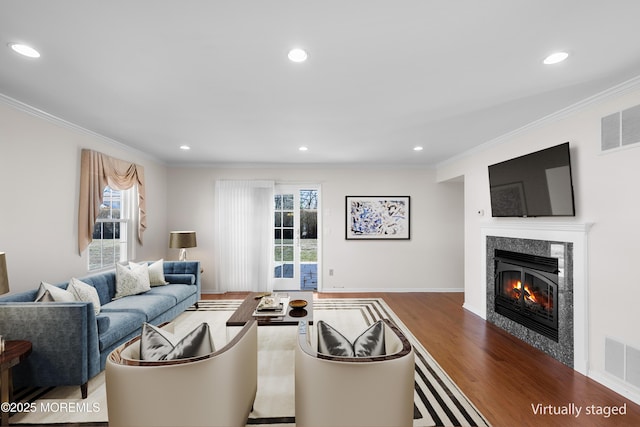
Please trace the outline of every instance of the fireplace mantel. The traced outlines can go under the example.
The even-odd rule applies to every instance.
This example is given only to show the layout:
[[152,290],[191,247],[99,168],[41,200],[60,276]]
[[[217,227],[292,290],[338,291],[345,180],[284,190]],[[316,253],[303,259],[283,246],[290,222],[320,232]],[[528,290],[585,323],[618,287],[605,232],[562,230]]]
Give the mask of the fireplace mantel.
[[588,266],[587,262],[588,234],[592,223],[554,222],[532,220],[521,220],[493,222],[481,225],[481,259],[480,278],[479,282],[483,288],[481,294],[485,299],[478,308],[482,310],[478,314],[487,320],[486,303],[487,269],[486,265],[487,253],[487,237],[490,236],[563,242],[573,243],[574,315],[574,369],[583,374],[588,376]]
[[516,221],[510,221],[481,224],[481,229],[496,230],[505,230],[503,231],[514,230],[520,232],[535,232],[537,233],[552,232],[580,233],[587,234],[593,223],[556,222],[515,220]]

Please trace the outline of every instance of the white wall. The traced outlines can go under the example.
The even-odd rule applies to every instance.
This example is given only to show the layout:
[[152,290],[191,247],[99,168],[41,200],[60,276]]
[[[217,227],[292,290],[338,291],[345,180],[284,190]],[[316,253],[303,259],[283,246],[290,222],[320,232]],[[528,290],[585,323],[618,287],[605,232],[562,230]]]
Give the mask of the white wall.
[[[202,167],[198,168],[170,168],[168,182],[168,229],[192,229],[197,231],[198,247],[189,250],[189,258],[201,260],[205,271],[202,279],[204,292],[217,292],[221,289],[214,282],[213,242],[214,188],[216,179],[272,179],[279,183],[317,183],[321,185],[323,236],[322,255],[323,291],[384,291],[463,290],[463,199],[461,183],[436,183],[434,170],[371,168],[331,168],[327,167],[287,168],[230,168]],[[411,241],[345,241],[345,199],[347,195],[411,196]],[[334,276],[329,276],[328,269],[334,270]],[[170,255],[175,259],[178,255],[176,251]]]
[[[637,189],[640,182],[640,146],[600,154],[600,121],[603,116],[640,104],[640,90],[637,84],[631,84],[626,88],[596,97],[580,106],[523,130],[461,158],[439,165],[437,179],[444,180],[464,175],[465,223],[465,304],[475,310],[483,301],[484,286],[482,282],[481,267],[485,261],[480,256],[481,240],[480,228],[483,224],[509,221],[509,219],[490,218],[489,187],[487,165],[564,142],[570,141],[577,217],[559,220],[580,223],[593,223],[589,236],[588,288],[589,307],[589,374],[603,382],[616,381],[604,373],[604,344],[606,336],[613,337],[640,350],[640,336],[636,330],[640,321],[640,313],[637,308],[640,297],[640,286],[638,282],[638,258],[640,254],[640,194]],[[549,221],[549,219],[531,218],[526,221]],[[483,218],[476,213],[481,208],[486,212]]]
[[[281,183],[319,183],[322,187],[324,242],[322,255],[325,291],[381,291],[462,290],[463,284],[462,184],[458,183],[435,183],[435,170],[372,168],[368,169],[319,167],[292,168],[171,168],[144,154],[13,101],[3,98],[0,103],[0,187],[2,198],[0,209],[0,251],[6,251],[12,293],[34,288],[40,281],[57,282],[88,275],[86,253],[77,254],[77,220],[80,156],[81,148],[90,148],[118,158],[130,160],[145,166],[148,224],[143,245],[135,244],[135,259],[177,258],[177,252],[168,248],[168,231],[176,229],[195,229],[198,233],[198,247],[189,250],[190,258],[202,260],[205,271],[203,282],[205,291],[214,292],[219,290],[213,282],[213,193],[216,179],[272,179]],[[345,241],[345,195],[411,195],[411,241]],[[335,270],[333,277],[327,274],[329,268]]]
[[86,252],[80,257],[77,247],[77,218],[79,185],[80,153],[82,148],[89,148],[143,165],[145,169],[148,221],[148,228],[144,235],[144,246],[136,245],[136,259],[156,259],[165,255],[167,243],[166,220],[166,166],[136,151],[125,149],[100,137],[63,124],[59,121],[49,120],[20,110],[0,101],[0,251],[5,251],[11,291],[16,292],[34,288],[42,281],[55,283],[67,280],[73,276],[80,277],[88,275]]

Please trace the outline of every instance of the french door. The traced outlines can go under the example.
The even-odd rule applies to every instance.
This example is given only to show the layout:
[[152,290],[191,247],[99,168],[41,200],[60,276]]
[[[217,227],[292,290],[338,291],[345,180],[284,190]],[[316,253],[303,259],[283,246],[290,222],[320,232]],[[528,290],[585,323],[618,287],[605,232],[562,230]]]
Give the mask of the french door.
[[318,285],[318,257],[319,237],[318,228],[319,188],[315,186],[285,185],[277,185],[274,194],[274,246],[273,250],[274,262],[274,290],[316,290]]

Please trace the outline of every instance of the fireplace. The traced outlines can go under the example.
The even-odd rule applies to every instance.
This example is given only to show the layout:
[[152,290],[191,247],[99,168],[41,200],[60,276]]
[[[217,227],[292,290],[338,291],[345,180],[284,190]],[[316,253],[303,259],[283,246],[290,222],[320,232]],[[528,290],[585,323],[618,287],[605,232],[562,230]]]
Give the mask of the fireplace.
[[[589,365],[588,360],[588,350],[587,295],[588,283],[586,275],[587,257],[587,240],[590,224],[540,223],[529,220],[525,222],[513,222],[487,225],[482,227],[483,257],[482,279],[486,295],[484,311],[479,314],[484,315],[487,321],[579,372],[587,375]],[[557,259],[557,282],[551,278],[551,284],[558,283],[551,290],[552,311],[551,316],[557,319],[557,341],[527,327],[516,321],[496,312],[496,279],[498,275],[496,271],[496,250],[539,256],[539,259],[554,258],[553,265],[541,268],[543,273],[534,277],[547,279],[546,274],[552,273]],[[522,263],[511,260],[511,264],[520,268]]]
[[557,342],[559,337],[558,330],[558,279],[559,267],[557,258],[508,251],[495,248],[494,258],[495,266],[495,312],[536,332]]

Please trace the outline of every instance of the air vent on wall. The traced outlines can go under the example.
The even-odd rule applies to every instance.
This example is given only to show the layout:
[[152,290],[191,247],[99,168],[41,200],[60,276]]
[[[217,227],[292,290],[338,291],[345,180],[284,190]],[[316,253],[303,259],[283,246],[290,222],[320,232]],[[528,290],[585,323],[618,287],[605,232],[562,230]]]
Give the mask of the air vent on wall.
[[601,150],[605,151],[621,147],[640,143],[640,104],[628,109],[606,116],[601,119]]
[[639,350],[609,337],[605,337],[605,371],[634,386],[640,388],[640,350]]

